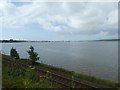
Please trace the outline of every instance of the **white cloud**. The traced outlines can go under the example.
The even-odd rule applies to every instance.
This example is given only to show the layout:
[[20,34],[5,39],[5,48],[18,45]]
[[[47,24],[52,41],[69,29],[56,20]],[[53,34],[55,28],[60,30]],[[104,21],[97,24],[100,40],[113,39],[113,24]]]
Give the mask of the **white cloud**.
[[102,36],[107,36],[109,33],[110,32],[100,31],[100,33],[98,33]]
[[[19,2],[114,2],[118,2],[120,0],[19,0]],[[18,2],[17,0],[9,0],[13,2]]]
[[118,21],[118,10],[114,10],[116,11],[112,11],[108,16],[108,24],[113,25],[117,25]]
[[[108,3],[102,2],[104,3],[90,2],[85,3],[81,2],[74,2],[69,3],[65,2],[66,3],[61,2],[57,3],[53,2],[54,3],[43,2],[39,3],[34,1],[34,0],[30,2],[33,2],[29,4],[25,4],[18,7],[18,6],[14,4],[9,2],[9,4],[7,0],[2,0],[2,4],[0,4],[1,11],[2,9],[2,15],[0,12],[1,17],[0,18],[0,22],[2,22],[4,27],[11,28],[18,28],[27,24],[33,23],[37,23],[45,30],[47,30],[60,33],[77,34],[75,33],[84,34],[96,34],[101,33],[99,34],[104,35],[108,33],[106,32],[112,32],[116,30],[117,33],[117,24],[118,20],[117,11],[117,3],[110,2]],[[102,29],[105,32],[101,32]]]

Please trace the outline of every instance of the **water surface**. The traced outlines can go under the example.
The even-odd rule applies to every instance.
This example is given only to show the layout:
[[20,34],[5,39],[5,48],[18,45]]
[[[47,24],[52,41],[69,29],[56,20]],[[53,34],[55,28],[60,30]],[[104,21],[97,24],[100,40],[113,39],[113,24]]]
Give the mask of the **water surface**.
[[26,51],[29,49],[30,45],[34,46],[36,52],[39,54],[40,58],[39,62],[41,62],[53,65],[59,67],[60,67],[77,72],[81,72],[89,75],[99,77],[105,79],[111,80],[118,81],[118,42],[116,41],[95,41],[91,42],[31,42],[13,43],[3,43],[2,48],[3,53],[8,54],[9,54],[10,50],[12,47],[16,48],[19,53],[21,58],[28,58],[28,55]]

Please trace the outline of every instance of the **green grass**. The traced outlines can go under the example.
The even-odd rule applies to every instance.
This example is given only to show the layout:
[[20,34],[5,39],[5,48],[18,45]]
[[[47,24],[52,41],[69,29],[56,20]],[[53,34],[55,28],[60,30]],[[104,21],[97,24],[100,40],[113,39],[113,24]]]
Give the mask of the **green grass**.
[[[66,76],[70,78],[72,78],[70,77],[74,74],[75,79],[79,79],[83,81],[87,81],[91,82],[96,85],[96,84],[100,86],[106,86],[114,88],[120,89],[120,84],[116,83],[118,82],[109,81],[111,80],[106,80],[99,78],[98,78],[91,76],[85,75],[87,74],[76,73],[72,71],[69,71],[65,69],[56,67],[49,65],[41,63],[37,63],[37,61],[34,66],[38,68],[42,68],[52,72],[55,72]],[[25,59],[20,59],[22,60],[14,60],[17,62],[18,61],[23,63],[30,64],[29,60]],[[11,57],[7,56],[4,55],[5,58],[9,58],[10,60],[10,58]],[[46,85],[49,87],[47,84]]]
[[48,69],[49,71],[54,72],[62,73],[63,74],[70,78],[72,78],[70,77],[74,74],[75,79],[79,80],[77,79],[84,81],[88,81],[94,83],[96,85],[97,84],[99,86],[105,86],[115,88],[120,89],[120,84],[116,82],[110,80],[106,80],[92,76],[89,76],[85,74],[80,73],[76,73],[72,71],[67,70],[62,68],[58,68],[50,65],[44,64],[40,64],[36,65],[39,67],[43,67]]
[[11,64],[10,66],[6,64],[3,64],[2,69],[3,73],[2,71],[2,77],[3,75],[2,80],[2,86],[5,88],[55,88],[60,87],[60,86],[54,83],[53,83],[46,79],[42,76],[35,75],[37,74],[35,72],[37,71],[34,69],[29,67],[27,68],[21,68],[18,66],[12,63]]
[[120,84],[116,82],[110,80],[106,80],[99,78],[95,78],[97,77],[90,76],[83,74],[75,74],[75,78],[76,77],[80,79],[89,81],[97,84],[102,86],[106,86],[114,88],[120,89]]

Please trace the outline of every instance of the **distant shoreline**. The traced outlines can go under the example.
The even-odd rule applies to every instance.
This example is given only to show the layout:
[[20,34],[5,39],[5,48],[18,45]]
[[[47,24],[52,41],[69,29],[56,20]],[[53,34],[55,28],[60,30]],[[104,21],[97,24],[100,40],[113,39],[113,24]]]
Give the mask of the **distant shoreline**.
[[9,39],[11,40],[0,40],[0,43],[13,43],[26,42],[83,42],[90,41],[88,42],[95,41],[120,41],[120,39],[107,39],[95,40],[86,40],[74,41],[33,41],[21,40],[13,40]]

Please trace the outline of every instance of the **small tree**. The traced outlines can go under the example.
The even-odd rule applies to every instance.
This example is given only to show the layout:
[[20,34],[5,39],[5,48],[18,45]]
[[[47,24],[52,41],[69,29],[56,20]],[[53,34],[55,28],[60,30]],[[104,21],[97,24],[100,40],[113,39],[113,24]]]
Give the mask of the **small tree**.
[[12,58],[19,59],[19,55],[17,51],[15,51],[17,50],[12,47],[12,49],[10,51],[10,55]]
[[30,50],[28,51],[27,51],[29,55],[29,58],[32,64],[36,63],[34,62],[38,60],[39,60],[40,56],[39,58],[38,55],[35,51],[34,53],[34,47],[32,46],[30,46]]

